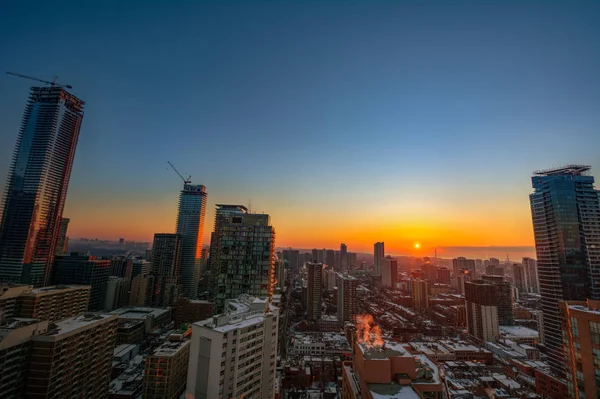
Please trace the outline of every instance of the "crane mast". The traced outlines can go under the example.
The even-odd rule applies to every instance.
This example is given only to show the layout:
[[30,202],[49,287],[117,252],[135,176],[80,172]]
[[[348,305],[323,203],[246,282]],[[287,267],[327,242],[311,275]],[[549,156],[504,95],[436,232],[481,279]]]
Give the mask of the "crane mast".
[[12,72],[5,72],[8,74],[14,76],[20,77],[26,79],[34,80],[40,82],[50,85],[52,87],[68,88],[71,89],[72,87],[71,85],[61,84],[56,83],[57,76],[52,80],[54,81],[48,81],[41,79],[21,74]]
[[175,172],[182,180],[184,183],[184,185],[190,184],[191,182],[191,174],[186,180],[181,174],[174,166],[170,161],[167,161],[170,166]]

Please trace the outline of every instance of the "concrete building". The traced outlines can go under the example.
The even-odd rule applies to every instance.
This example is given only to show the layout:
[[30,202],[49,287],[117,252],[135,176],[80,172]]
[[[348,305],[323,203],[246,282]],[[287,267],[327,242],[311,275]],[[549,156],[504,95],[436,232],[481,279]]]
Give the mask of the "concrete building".
[[437,281],[439,284],[450,285],[451,278],[449,269],[445,267],[438,267],[437,270]]
[[526,275],[525,268],[522,264],[516,264],[516,263],[512,265],[512,272],[511,274],[514,287],[517,288],[519,293],[526,293],[528,292]]
[[346,244],[342,243],[340,246],[339,256],[340,260],[339,262],[340,264],[340,271],[345,273],[349,271],[348,253]]
[[342,399],[365,399],[398,398],[416,399],[421,398],[442,398],[443,386],[438,367],[424,354],[415,354],[410,351],[411,347],[387,341],[383,346],[366,345],[363,343],[355,342],[354,361],[343,363],[342,374]]
[[61,218],[58,238],[56,246],[55,255],[64,255],[68,254],[68,239],[67,235],[68,225],[71,219],[67,218]]
[[525,271],[527,290],[528,293],[539,293],[539,284],[538,277],[537,264],[536,260],[528,257],[523,257],[522,262]]
[[173,320],[176,327],[180,326],[185,323],[189,323],[190,324],[195,322],[204,320],[212,316],[213,312],[213,307],[211,301],[201,300],[190,300],[186,298],[180,298],[175,303],[173,309]]
[[492,285],[498,309],[498,320],[500,325],[505,326],[509,326],[514,325],[513,298],[512,291],[512,287],[509,282],[505,281],[503,277],[499,276],[484,275],[481,279],[485,282]]
[[185,331],[178,331],[170,335],[167,341],[160,346],[150,355],[145,359],[145,371],[143,379],[143,398],[148,399],[176,399],[180,398],[185,389],[187,377],[187,369],[189,360],[191,327]]
[[108,393],[117,323],[117,315],[99,314],[94,313],[81,315],[63,320],[51,325],[46,333],[33,337],[25,393],[26,398],[70,398],[74,397],[95,398],[106,398]]
[[465,299],[467,319],[467,326],[469,334],[480,342],[485,341],[495,341],[499,334],[498,307],[497,299],[495,293],[494,285],[482,280],[476,280],[465,283]]
[[180,193],[178,211],[176,233],[181,236],[181,251],[180,278],[184,291],[184,296],[190,299],[197,299],[197,291],[200,275],[200,269],[202,250],[202,245],[207,197],[206,187],[202,185],[193,185],[186,181]]
[[332,269],[335,269],[335,251],[331,249],[327,250],[326,251],[325,260],[325,264]]
[[151,306],[162,307],[173,306],[176,299],[180,296],[181,274],[180,265],[181,267],[182,239],[179,234],[159,233],[154,235],[152,251],[152,266],[151,273],[154,277],[154,286]]
[[57,256],[55,260],[52,280],[55,285],[84,285],[91,286],[89,305],[89,311],[98,311],[102,310],[104,306],[108,280],[111,272],[111,261],[107,259],[102,259],[84,254],[73,252],[68,256]]
[[21,300],[19,317],[32,318],[43,320],[47,320],[52,323],[67,318],[82,314],[87,311],[90,298],[91,286],[53,286],[34,289],[21,295]]
[[561,377],[565,375],[565,362],[562,344],[562,325],[558,305],[561,301],[582,301],[588,298],[600,299],[600,195],[594,187],[594,177],[589,175],[590,166],[580,165],[568,165],[561,168],[535,172],[531,182],[534,192],[530,194],[530,201],[536,246],[537,262],[544,326],[544,338],[552,371]]
[[348,322],[353,323],[357,313],[358,301],[356,293],[356,289],[359,281],[354,277],[343,273],[338,273],[337,278],[337,314],[339,322],[343,325]]
[[47,332],[49,322],[36,319],[17,318],[8,320],[0,326],[0,366],[0,397],[5,398],[18,398],[23,397],[26,383],[26,378],[29,359],[32,343],[32,338],[40,334]]
[[579,398],[596,399],[600,398],[600,300],[561,302],[559,306],[563,326],[565,346],[564,351],[567,357],[566,369],[567,390],[570,398]]
[[0,280],[42,287],[50,284],[50,278],[60,231],[60,227],[75,153],[83,117],[84,102],[66,91],[64,87],[54,86],[48,87],[32,87],[22,120],[6,183],[0,222]]
[[271,298],[274,286],[275,238],[275,232],[268,214],[255,214],[249,213],[246,207],[239,205],[217,205],[215,220],[215,229],[211,236],[211,241],[209,265],[211,280],[210,288],[214,306],[214,312],[219,313],[224,312],[224,304],[227,299],[235,298],[242,294]]
[[322,281],[323,267],[322,263],[310,262],[306,264],[307,274],[307,301],[305,305],[307,310],[307,318],[310,320],[316,320],[321,316],[322,294]]
[[398,278],[398,264],[397,260],[390,257],[387,257],[380,260],[380,268],[381,282],[383,287],[395,289],[397,284]]
[[452,260],[453,268],[453,273],[455,277],[461,274],[461,270],[469,270],[473,275],[475,272],[475,260],[473,259],[468,259],[463,257],[459,257]]
[[374,275],[378,276],[381,275],[382,266],[383,264],[383,260],[385,256],[384,242],[378,242],[374,244]]
[[274,396],[279,310],[268,303],[267,299],[259,299],[242,294],[238,299],[227,301],[225,307],[228,312],[193,324],[193,329],[187,380],[186,395],[198,399],[205,398],[216,399],[238,397],[272,399]]
[[133,307],[127,307],[125,308],[119,308],[109,313],[111,314],[118,315],[120,321],[132,322],[136,323],[141,322],[143,323],[143,331],[145,335],[153,332],[157,329],[170,323],[171,319],[171,313],[170,309],[166,308]]
[[103,310],[106,312],[125,306],[129,303],[129,292],[131,283],[130,280],[122,277],[110,276],[108,280],[107,287],[107,291]]
[[413,307],[416,309],[425,309],[429,307],[429,284],[427,281],[420,279],[415,279],[413,282]]
[[153,301],[154,286],[155,278],[152,274],[140,274],[132,279],[129,300],[129,306],[151,306]]

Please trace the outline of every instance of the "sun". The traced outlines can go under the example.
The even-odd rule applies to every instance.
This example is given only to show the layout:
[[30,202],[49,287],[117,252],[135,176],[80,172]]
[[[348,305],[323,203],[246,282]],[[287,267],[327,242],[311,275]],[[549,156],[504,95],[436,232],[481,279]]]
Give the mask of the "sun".
[[418,249],[422,246],[421,245],[419,242],[415,242],[414,244],[414,248],[417,249]]

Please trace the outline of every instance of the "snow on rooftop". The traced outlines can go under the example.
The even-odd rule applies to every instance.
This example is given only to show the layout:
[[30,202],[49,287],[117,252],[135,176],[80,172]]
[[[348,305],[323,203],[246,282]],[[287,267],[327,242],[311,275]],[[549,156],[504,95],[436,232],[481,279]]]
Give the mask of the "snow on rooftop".
[[500,333],[506,335],[522,338],[539,338],[539,334],[538,331],[522,326],[499,326]]

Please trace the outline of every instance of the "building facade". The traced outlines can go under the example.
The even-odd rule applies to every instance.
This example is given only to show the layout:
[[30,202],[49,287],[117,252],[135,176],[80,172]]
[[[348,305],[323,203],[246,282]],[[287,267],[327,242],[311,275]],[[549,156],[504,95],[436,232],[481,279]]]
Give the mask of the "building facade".
[[381,260],[380,267],[381,282],[383,287],[395,289],[397,284],[398,278],[398,264],[397,260],[390,257],[388,257]]
[[190,349],[190,341],[189,337],[191,333],[191,329],[188,331],[175,333],[170,335],[167,342],[164,343],[156,349],[145,359],[145,371],[143,379],[143,398],[150,399],[178,399],[184,391],[186,383]]
[[152,305],[162,307],[172,306],[180,295],[180,268],[181,262],[182,240],[180,234],[158,233],[154,235],[152,251],[152,268],[151,272],[155,279],[154,284],[154,290],[152,298]]
[[267,298],[259,299],[242,294],[238,299],[228,301],[225,307],[228,312],[204,321],[193,324],[189,364],[187,378],[186,395],[193,398],[220,399],[244,397],[251,398],[272,399],[274,395],[277,350],[279,310],[268,303]]
[[307,313],[307,318],[310,320],[315,320],[321,317],[322,297],[322,285],[323,267],[322,263],[310,262],[306,264],[307,272],[307,301],[306,305]]
[[202,243],[204,228],[207,194],[205,186],[201,185],[193,185],[186,183],[180,193],[176,231],[181,237],[181,275],[180,275],[185,297],[192,299],[197,299],[197,290],[200,274],[200,265],[202,253]]
[[21,295],[20,311],[19,314],[20,317],[46,320],[52,323],[64,319],[82,314],[88,310],[91,292],[91,286],[76,286],[52,286],[34,289]]
[[107,291],[103,310],[106,312],[125,306],[129,303],[129,292],[131,284],[131,280],[121,277],[113,276],[109,276],[107,287]]
[[0,222],[0,280],[33,285],[37,287],[48,285],[59,238],[61,221],[67,193],[73,161],[83,116],[84,102],[60,87],[32,87],[22,121],[10,168],[4,196],[2,218]]
[[56,285],[86,285],[91,286],[89,309],[91,311],[99,311],[103,309],[105,302],[108,280],[111,270],[111,261],[106,259],[98,259],[92,256],[72,252],[70,256],[57,256],[55,262],[52,282]]
[[381,270],[383,262],[385,255],[384,242],[378,242],[374,244],[374,274],[378,276],[381,275]]
[[429,307],[429,284],[427,281],[420,279],[415,279],[413,282],[413,307],[416,309],[425,309]]
[[338,319],[342,326],[346,323],[353,323],[357,314],[358,308],[356,289],[359,281],[353,276],[341,273],[338,273],[337,278],[337,313]]
[[465,301],[468,331],[470,335],[480,342],[491,341],[495,341],[499,335],[499,328],[498,305],[494,287],[491,283],[481,280],[473,280],[475,281],[465,283]]
[[274,286],[275,246],[275,231],[270,222],[270,216],[266,214],[250,214],[245,206],[237,205],[217,205],[214,231],[211,236],[210,256],[209,263],[211,282],[210,287],[215,313],[223,312],[226,299],[237,298],[241,294],[247,294],[259,297],[271,297]]
[[539,284],[538,279],[537,264],[536,260],[528,257],[523,257],[522,262],[525,271],[527,284],[527,293],[539,293]]
[[68,239],[67,235],[68,227],[70,220],[69,218],[61,218],[59,230],[59,234],[55,251],[55,255],[64,255],[68,254]]
[[491,284],[496,298],[496,302],[498,309],[498,320],[500,325],[505,326],[509,326],[514,325],[513,298],[511,285],[509,281],[504,281],[503,277],[495,275],[483,275],[482,280],[487,283]]
[[530,196],[530,201],[536,247],[538,276],[542,301],[545,344],[548,350],[549,362],[553,372],[560,376],[565,376],[565,361],[562,349],[562,334],[558,303],[562,301],[575,301],[600,298],[600,204],[598,191],[594,187],[594,178],[588,175],[590,166],[570,165],[562,168],[536,172],[532,179],[533,192]]

